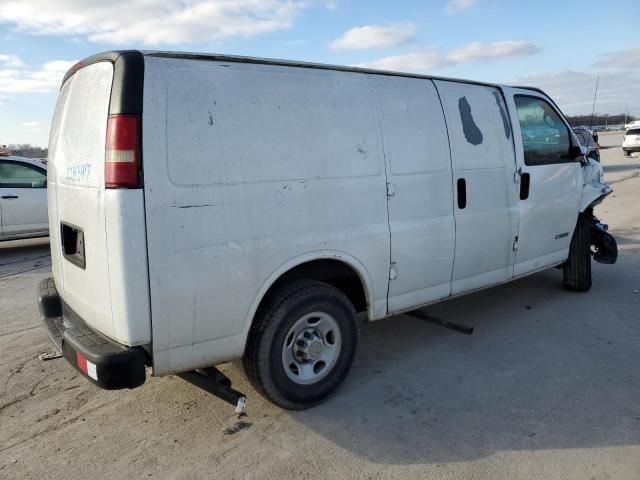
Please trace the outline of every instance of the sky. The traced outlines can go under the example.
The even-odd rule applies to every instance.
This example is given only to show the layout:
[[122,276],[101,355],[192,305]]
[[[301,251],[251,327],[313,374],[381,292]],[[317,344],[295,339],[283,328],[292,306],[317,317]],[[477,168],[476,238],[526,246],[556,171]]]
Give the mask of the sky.
[[596,80],[600,76],[596,112],[640,114],[640,44],[638,40],[640,8],[639,0],[578,1],[542,0],[523,2],[508,0],[435,0],[431,1],[323,0],[0,0],[0,144],[20,143],[47,146],[50,123],[62,76],[75,62],[98,52],[119,49],[173,50],[244,55],[359,66],[509,84],[530,85],[545,89],[568,115],[591,113]]

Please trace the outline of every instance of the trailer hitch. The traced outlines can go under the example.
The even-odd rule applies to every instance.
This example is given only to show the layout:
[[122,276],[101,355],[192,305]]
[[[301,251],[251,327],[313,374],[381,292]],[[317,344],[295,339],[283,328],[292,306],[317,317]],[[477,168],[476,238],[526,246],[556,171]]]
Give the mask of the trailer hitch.
[[246,404],[246,395],[231,388],[231,380],[215,367],[208,367],[178,374],[179,377],[234,406],[236,414],[243,414]]

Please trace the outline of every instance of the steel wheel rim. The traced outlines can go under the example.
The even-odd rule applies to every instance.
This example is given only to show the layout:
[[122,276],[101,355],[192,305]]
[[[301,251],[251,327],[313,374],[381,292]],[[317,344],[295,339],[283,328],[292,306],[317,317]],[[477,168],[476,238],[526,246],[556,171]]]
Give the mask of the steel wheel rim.
[[289,330],[285,336],[282,348],[282,360],[283,368],[288,378],[298,384],[307,385],[317,383],[332,371],[339,357],[342,344],[341,332],[337,322],[329,313],[316,311],[305,315],[298,319]]

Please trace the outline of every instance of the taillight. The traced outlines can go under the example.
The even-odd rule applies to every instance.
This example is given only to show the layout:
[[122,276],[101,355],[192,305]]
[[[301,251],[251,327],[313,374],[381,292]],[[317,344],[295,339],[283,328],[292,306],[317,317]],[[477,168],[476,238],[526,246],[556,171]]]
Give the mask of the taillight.
[[139,173],[140,165],[140,115],[132,115],[118,114],[108,116],[105,159],[105,188],[137,188],[142,186]]

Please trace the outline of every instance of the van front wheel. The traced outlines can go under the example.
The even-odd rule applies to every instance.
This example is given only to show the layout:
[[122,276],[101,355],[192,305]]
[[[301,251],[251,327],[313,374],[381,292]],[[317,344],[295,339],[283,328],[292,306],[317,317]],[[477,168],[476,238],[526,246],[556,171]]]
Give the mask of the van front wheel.
[[280,288],[269,297],[260,309],[250,332],[243,360],[244,369],[253,386],[270,401],[283,408],[297,410],[308,408],[320,402],[336,390],[348,373],[357,348],[359,333],[355,309],[343,292],[328,284],[316,281],[297,281]]
[[564,285],[566,289],[574,291],[588,291],[592,285],[591,272],[591,220],[587,214],[579,213],[577,224],[570,244],[569,257],[563,265],[563,275]]

